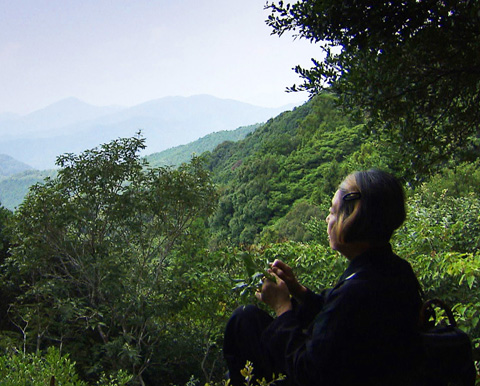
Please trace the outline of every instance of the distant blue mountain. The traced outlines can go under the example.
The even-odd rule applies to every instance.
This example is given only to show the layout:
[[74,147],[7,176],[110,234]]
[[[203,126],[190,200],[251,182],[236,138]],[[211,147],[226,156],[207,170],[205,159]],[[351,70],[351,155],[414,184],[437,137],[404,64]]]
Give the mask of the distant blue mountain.
[[206,95],[198,95],[190,97],[168,97],[150,101],[130,108],[92,106],[74,98],[69,98],[27,115],[19,117],[11,116],[6,119],[0,119],[0,154],[7,154],[37,169],[49,169],[54,167],[55,160],[58,155],[71,152],[78,153],[120,137],[130,137],[140,130],[146,139],[147,147],[145,154],[149,154],[191,142],[210,133],[225,130],[233,130],[239,127],[264,122],[293,107],[287,106],[276,108],[264,108],[232,100],[218,98]]
[[10,156],[4,154],[0,154],[0,177],[8,177],[25,171],[34,170],[31,166],[25,164],[17,160]]
[[11,114],[4,114],[0,115],[4,119],[0,119],[0,134],[5,138],[14,138],[23,137],[27,135],[34,137],[43,137],[57,135],[62,132],[62,128],[69,125],[73,125],[94,120],[99,118],[119,111],[123,109],[122,107],[111,106],[107,107],[100,107],[91,105],[74,98],[67,98],[44,108],[23,116]]
[[[14,210],[20,205],[31,186],[36,183],[41,182],[47,177],[53,177],[57,170],[34,170],[30,167],[5,155],[0,155],[0,204],[8,209]],[[207,151],[211,151],[219,144],[225,141],[230,141],[234,142],[244,138],[248,134],[257,129],[260,125],[256,124],[251,126],[241,127],[231,131],[222,131],[209,134],[193,142],[164,150],[160,152],[151,154],[145,157],[149,165],[153,167],[164,166],[177,166],[184,162],[189,162],[193,154],[200,155]]]

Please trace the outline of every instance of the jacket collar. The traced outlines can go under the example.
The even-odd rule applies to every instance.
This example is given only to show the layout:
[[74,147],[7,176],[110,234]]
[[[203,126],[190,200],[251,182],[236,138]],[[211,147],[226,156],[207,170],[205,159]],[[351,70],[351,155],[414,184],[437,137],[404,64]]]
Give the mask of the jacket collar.
[[341,276],[340,281],[344,280],[348,280],[352,278],[358,271],[365,267],[378,264],[378,262],[395,255],[390,244],[385,244],[381,246],[376,246],[371,248],[352,259],[350,263],[345,271]]

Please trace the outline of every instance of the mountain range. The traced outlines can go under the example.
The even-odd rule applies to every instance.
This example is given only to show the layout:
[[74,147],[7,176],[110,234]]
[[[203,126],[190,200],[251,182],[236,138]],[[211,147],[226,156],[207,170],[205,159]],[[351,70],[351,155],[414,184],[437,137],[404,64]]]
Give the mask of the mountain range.
[[110,106],[104,107],[90,105],[75,98],[68,98],[27,115],[0,114],[0,153],[13,157],[17,160],[39,170],[54,168],[57,155],[68,153],[78,153],[120,137],[130,137],[141,131],[146,140],[147,148],[144,155],[157,152],[194,141],[210,133],[226,130],[233,130],[239,127],[264,122],[295,106],[291,105],[277,108],[266,108],[227,99],[222,99],[207,95],[199,95],[188,97],[167,97],[150,101],[131,107]]
[[[0,205],[13,211],[21,204],[30,187],[34,184],[43,182],[46,177],[55,177],[57,169],[41,170],[36,170],[25,164],[7,155],[0,155]],[[225,130],[208,134],[205,136],[187,144],[170,148],[163,151],[151,154],[144,158],[150,167],[162,167],[167,166],[174,167],[191,160],[192,155],[200,155],[205,152],[212,151],[218,144],[241,140],[261,126],[260,123],[248,126],[240,127],[234,130],[228,131]]]

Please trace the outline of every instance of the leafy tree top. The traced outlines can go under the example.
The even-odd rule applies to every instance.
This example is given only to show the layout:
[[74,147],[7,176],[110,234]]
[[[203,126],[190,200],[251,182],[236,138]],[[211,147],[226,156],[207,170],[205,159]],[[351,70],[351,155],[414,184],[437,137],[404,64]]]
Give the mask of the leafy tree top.
[[307,90],[314,96],[327,87],[337,93],[345,106],[365,111],[377,130],[387,132],[396,143],[408,143],[408,152],[414,157],[431,151],[439,156],[431,162],[437,162],[441,155],[450,155],[463,146],[466,138],[479,132],[480,115],[480,2],[468,0],[445,1],[429,0],[396,0],[379,2],[370,0],[299,0],[292,4],[283,2],[271,3],[266,6],[271,12],[267,22],[278,36],[293,31],[297,36],[319,44],[326,54],[322,60],[314,60],[312,69],[295,68],[305,83],[299,86],[293,86],[292,90]]

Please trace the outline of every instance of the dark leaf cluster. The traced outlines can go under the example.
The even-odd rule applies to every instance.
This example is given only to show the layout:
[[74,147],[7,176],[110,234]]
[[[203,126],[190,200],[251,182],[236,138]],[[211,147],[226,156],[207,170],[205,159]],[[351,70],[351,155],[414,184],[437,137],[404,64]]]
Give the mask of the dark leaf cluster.
[[[445,1],[428,0],[424,1],[405,0],[385,1],[357,0],[302,0],[291,4],[282,2],[266,4],[271,13],[267,21],[274,33],[280,35],[289,32],[318,44],[325,52],[320,60],[313,60],[313,67],[309,69],[297,67],[296,71],[305,82],[300,86],[294,86],[292,90],[308,90],[312,96],[327,88],[336,93],[344,107],[362,111],[376,131],[387,135],[394,145],[408,145],[399,149],[399,156],[413,159],[411,167],[417,172],[429,173],[421,167],[435,168],[442,161],[458,152],[471,136],[478,136],[480,115],[480,2],[467,0]],[[429,159],[420,165],[419,159],[426,154]]]

